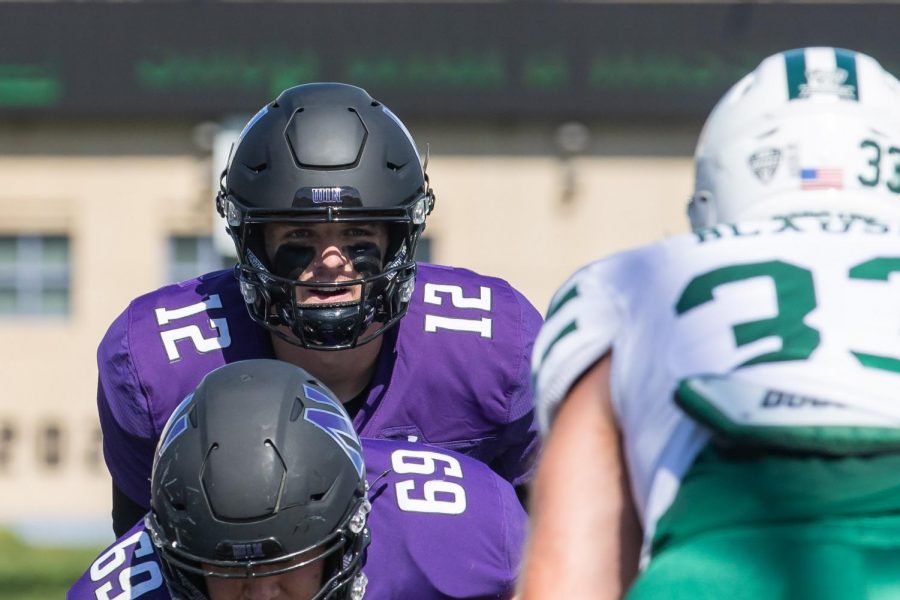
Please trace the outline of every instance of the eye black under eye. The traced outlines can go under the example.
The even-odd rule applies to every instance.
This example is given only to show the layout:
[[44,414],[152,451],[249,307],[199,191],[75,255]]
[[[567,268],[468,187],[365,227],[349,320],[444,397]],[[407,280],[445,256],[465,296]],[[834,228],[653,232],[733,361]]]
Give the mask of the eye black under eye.
[[279,246],[272,261],[272,271],[276,276],[292,279],[297,279],[301,274],[312,262],[314,255],[314,248],[308,245],[296,243],[287,243]]
[[354,267],[361,276],[365,277],[374,275],[381,272],[383,265],[383,259],[381,251],[374,243],[364,241],[346,247],[344,251],[349,256]]

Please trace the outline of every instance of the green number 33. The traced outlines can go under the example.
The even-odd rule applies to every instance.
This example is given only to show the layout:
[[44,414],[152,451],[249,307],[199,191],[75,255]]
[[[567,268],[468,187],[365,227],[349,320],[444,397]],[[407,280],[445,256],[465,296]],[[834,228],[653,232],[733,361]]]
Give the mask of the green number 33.
[[[820,343],[820,333],[803,321],[816,307],[816,297],[812,273],[806,269],[780,260],[722,267],[698,276],[691,280],[682,293],[675,307],[676,314],[681,315],[714,299],[713,290],[722,285],[762,277],[770,279],[775,287],[778,312],[774,317],[737,324],[732,327],[735,343],[739,347],[769,337],[778,337],[782,343],[781,349],[756,356],[744,362],[741,366],[765,363],[808,359]],[[887,281],[891,273],[900,271],[900,258],[881,257],[869,260],[851,268],[847,274],[850,279]],[[900,372],[900,359],[849,350],[864,367]]]
[[[882,148],[875,140],[867,139],[860,142],[860,148],[870,151],[871,155],[867,163],[871,168],[868,173],[864,173],[857,176],[859,181],[863,186],[874,187],[878,185],[881,180],[881,170],[880,166],[882,154]],[[900,148],[891,145],[887,150],[888,155],[893,158],[893,175],[891,179],[886,182],[886,186],[892,193],[900,193]]]

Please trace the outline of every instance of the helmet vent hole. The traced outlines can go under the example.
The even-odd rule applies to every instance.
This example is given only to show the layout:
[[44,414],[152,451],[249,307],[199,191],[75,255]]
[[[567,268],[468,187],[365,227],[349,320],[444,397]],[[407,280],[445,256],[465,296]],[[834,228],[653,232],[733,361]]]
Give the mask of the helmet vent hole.
[[337,485],[337,480],[333,480],[328,487],[328,488],[320,492],[316,492],[310,493],[309,498],[310,501],[317,502],[322,501],[325,497],[329,495],[332,490],[335,489],[336,483]]
[[275,101],[273,101],[270,105],[271,108],[279,108],[279,104],[277,100]]
[[372,100],[371,105],[373,107],[377,107],[381,104],[377,101]]
[[389,170],[394,171],[398,171],[404,167],[406,163],[402,164],[397,164],[390,161],[386,162],[386,166]]
[[296,397],[292,408],[289,420],[292,422],[296,421],[299,417],[302,411],[303,406],[301,397]]
[[256,165],[252,165],[244,164],[244,166],[254,173],[258,174],[265,170],[269,166],[264,162]]

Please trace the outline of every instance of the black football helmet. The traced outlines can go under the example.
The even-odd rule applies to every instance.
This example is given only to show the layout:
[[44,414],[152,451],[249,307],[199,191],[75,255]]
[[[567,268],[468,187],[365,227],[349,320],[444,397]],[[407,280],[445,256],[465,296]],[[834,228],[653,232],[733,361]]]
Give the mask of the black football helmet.
[[367,517],[369,509],[361,444],[345,411],[331,392],[304,370],[284,362],[260,359],[232,363],[210,372],[173,413],[162,434],[154,459],[151,483],[151,511],[144,520],[162,561],[165,578],[176,598],[207,599],[205,577],[257,577],[275,575],[323,561],[323,580],[315,600],[359,600],[365,592],[366,578],[360,570],[363,552],[368,543]]
[[[358,87],[337,83],[315,83],[288,88],[247,123],[234,147],[217,198],[217,207],[237,248],[240,288],[252,318],[285,340],[307,348],[339,350],[367,343],[388,329],[405,314],[416,278],[415,249],[435,200],[414,142],[403,123],[386,107]],[[269,260],[264,247],[263,226],[268,223],[338,223],[342,222],[380,222],[388,224],[388,246],[385,256],[375,256],[364,248],[352,250],[350,258],[361,278],[341,283],[300,283],[295,276],[309,264],[312,253],[295,252],[293,264]],[[361,285],[361,301],[303,305],[297,302],[297,287],[338,289]]]

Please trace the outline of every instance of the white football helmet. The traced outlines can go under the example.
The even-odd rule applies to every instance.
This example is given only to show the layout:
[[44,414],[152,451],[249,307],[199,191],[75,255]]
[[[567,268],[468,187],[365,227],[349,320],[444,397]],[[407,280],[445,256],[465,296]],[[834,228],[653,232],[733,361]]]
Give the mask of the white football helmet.
[[696,174],[694,193],[687,210],[694,230],[722,223],[802,211],[836,210],[900,215],[900,82],[870,56],[843,49],[821,47],[791,50],[771,56],[731,88],[716,105],[703,127],[695,154]]

